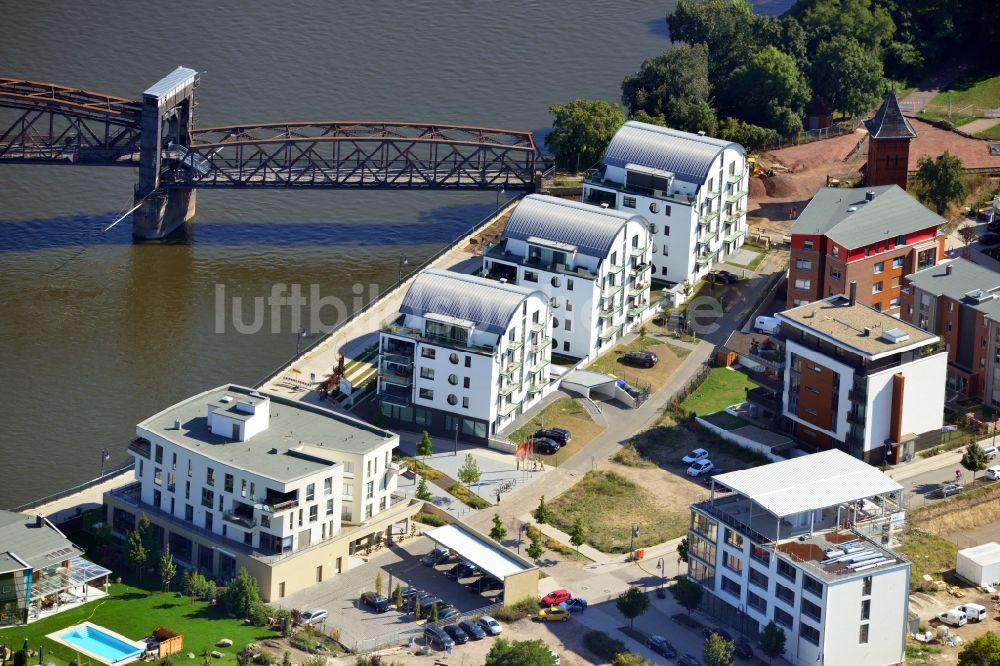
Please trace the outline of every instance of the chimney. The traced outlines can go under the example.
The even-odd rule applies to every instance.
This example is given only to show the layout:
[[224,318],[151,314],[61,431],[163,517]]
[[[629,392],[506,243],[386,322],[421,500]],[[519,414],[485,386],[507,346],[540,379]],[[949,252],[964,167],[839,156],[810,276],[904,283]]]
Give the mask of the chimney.
[[178,432],[181,428],[181,423],[180,419],[175,419],[174,422],[174,430],[178,430]]
[[947,275],[951,275],[952,273],[953,268],[951,263],[949,262],[950,263],[946,264],[945,270],[945,274]]
[[873,190],[870,190],[866,191],[866,201],[870,202],[874,200],[875,196],[875,192]]
[[864,327],[863,330],[863,337],[871,337],[872,333],[872,328],[870,327]]
[[44,526],[44,517],[41,515],[36,515],[36,522],[35,520],[36,527],[40,528]]
[[849,295],[849,303],[852,307],[856,304],[857,292],[857,285],[856,281],[852,280],[850,284]]

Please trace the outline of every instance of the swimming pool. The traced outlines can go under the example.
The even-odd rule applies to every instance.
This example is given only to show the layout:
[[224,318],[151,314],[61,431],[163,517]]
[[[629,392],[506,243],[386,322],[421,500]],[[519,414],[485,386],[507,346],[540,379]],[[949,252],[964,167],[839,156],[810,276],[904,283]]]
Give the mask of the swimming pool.
[[123,636],[107,629],[88,622],[49,634],[49,638],[66,645],[106,664],[120,664],[137,658],[145,651],[145,643],[130,640]]

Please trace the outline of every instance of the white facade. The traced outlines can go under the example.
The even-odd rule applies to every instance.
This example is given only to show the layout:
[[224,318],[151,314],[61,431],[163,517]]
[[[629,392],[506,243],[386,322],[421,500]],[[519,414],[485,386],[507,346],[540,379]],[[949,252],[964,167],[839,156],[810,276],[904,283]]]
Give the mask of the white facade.
[[552,318],[553,351],[574,358],[595,357],[615,343],[621,336],[638,327],[650,310],[650,245],[648,224],[643,217],[594,207],[547,196],[531,195],[523,200],[511,215],[501,244],[484,253],[484,273],[491,278],[539,290],[548,297]]
[[746,216],[749,176],[744,149],[738,144],[632,121],[628,121],[619,131],[608,146],[599,168],[589,173],[584,181],[583,202],[629,212],[635,211],[647,218],[651,233],[653,278],[669,283],[694,282],[706,275],[713,265],[723,260],[743,244],[747,229]]
[[457,429],[462,437],[484,440],[498,431],[552,390],[549,373],[553,324],[547,299],[542,292],[448,271],[429,270],[419,274],[405,297],[399,315],[383,325],[380,340],[378,391],[385,415],[433,432],[451,434]]
[[[138,424],[136,440],[130,446],[143,503],[191,526],[217,535],[222,550],[227,539],[264,553],[293,552],[335,537],[345,524],[357,524],[388,508],[397,485],[399,467],[391,461],[392,450],[398,445],[398,436],[322,409],[259,393],[233,384],[199,394]],[[197,557],[175,552],[177,558],[197,568]]]
[[980,586],[995,585],[1000,581],[1000,545],[995,542],[990,542],[981,545],[959,550],[957,554],[956,571],[960,576],[973,583]]

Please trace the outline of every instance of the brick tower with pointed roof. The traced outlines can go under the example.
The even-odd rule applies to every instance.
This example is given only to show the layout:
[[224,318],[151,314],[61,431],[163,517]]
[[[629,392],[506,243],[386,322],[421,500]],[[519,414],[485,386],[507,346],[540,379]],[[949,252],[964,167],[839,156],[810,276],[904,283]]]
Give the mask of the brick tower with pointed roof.
[[866,170],[866,186],[874,186],[895,184],[905,190],[907,182],[907,169],[910,143],[917,135],[911,124],[902,114],[895,94],[891,91],[885,94],[883,103],[873,118],[863,121],[869,133],[868,160]]

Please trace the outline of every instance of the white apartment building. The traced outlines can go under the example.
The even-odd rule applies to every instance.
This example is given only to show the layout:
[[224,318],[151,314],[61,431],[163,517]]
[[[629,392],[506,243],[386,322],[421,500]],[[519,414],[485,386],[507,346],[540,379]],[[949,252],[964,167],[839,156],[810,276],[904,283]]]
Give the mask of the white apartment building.
[[711,499],[691,505],[688,575],[707,591],[701,608],[753,636],[772,620],[786,633],[785,658],[795,666],[858,664],[877,666],[903,663],[906,638],[910,563],[890,548],[894,530],[903,525],[902,486],[875,468],[837,449],[713,477]]
[[393,497],[400,469],[390,458],[399,436],[323,408],[234,385],[224,385],[184,400],[139,423],[129,451],[135,461],[135,483],[105,495],[114,531],[122,535],[134,529],[139,512],[148,515],[160,546],[169,544],[175,559],[225,582],[243,565],[258,579],[265,599],[279,598],[345,569],[350,555],[382,538],[403,532],[418,505]]
[[437,434],[460,436],[463,440],[484,442],[552,390],[550,375],[552,320],[547,297],[540,290],[502,283],[485,278],[431,268],[419,274],[408,289],[397,315],[381,325],[378,389],[384,415],[396,423]]
[[746,219],[749,176],[744,148],[735,143],[629,120],[620,128],[609,144],[599,166],[589,171],[584,180],[583,202],[624,211],[638,211],[648,220],[652,243],[653,278],[668,283],[693,283],[704,276],[714,264],[724,259],[744,243],[747,227]]
[[501,243],[484,253],[483,268],[486,276],[499,281],[540,290],[548,297],[552,314],[553,352],[576,358],[594,357],[613,345],[621,336],[638,327],[650,310],[650,244],[647,220],[639,214],[601,208],[544,195],[529,195],[518,204],[507,223]]
[[783,414],[791,423],[794,436],[819,450],[836,447],[874,464],[900,462],[920,450],[938,443],[943,420],[948,355],[938,337],[856,301],[856,286],[852,282],[850,296],[835,296],[778,313],[786,355],[784,378]]

